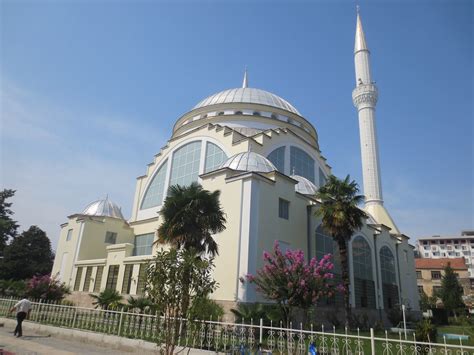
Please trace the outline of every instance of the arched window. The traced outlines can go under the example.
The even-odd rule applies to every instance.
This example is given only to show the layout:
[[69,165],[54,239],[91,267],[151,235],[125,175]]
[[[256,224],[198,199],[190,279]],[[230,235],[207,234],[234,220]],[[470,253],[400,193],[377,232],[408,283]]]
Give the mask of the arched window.
[[169,186],[177,185],[186,186],[198,180],[201,149],[201,141],[194,141],[183,146],[174,152],[172,161]]
[[393,308],[397,304],[399,300],[398,287],[396,278],[396,274],[395,259],[393,254],[387,246],[383,246],[380,250],[380,262],[381,266],[382,286],[383,292],[384,308],[389,309]]
[[[333,281],[337,284],[342,283],[340,256],[338,247],[336,241],[320,226],[316,229],[315,236],[315,255],[318,260],[321,260],[326,254],[330,254],[333,256],[331,260],[334,265],[333,274],[334,272],[334,277]],[[335,297],[327,298],[329,297],[324,297],[318,301],[318,305],[334,305],[338,306],[343,307],[344,303],[343,296],[341,293],[336,293]]]
[[290,170],[291,174],[295,173],[294,174],[302,176],[306,178],[315,184],[315,162],[306,152],[299,148],[292,146],[290,148]]
[[163,197],[164,188],[166,176],[167,166],[168,161],[166,160],[159,168],[157,172],[154,176],[146,191],[141,205],[141,209],[145,209],[161,205]]
[[276,149],[271,152],[267,157],[275,166],[279,172],[284,173],[285,161],[285,146]]
[[356,302],[356,307],[371,308],[376,308],[375,293],[375,284],[373,280],[373,271],[371,249],[367,241],[361,236],[357,236],[352,243],[353,266],[354,282],[354,290]]
[[221,149],[216,145],[210,142],[207,142],[206,149],[205,167],[204,172],[207,172],[215,170],[227,159],[227,157],[223,150]]
[[315,257],[319,260],[327,254],[331,254],[333,256],[332,261],[334,264],[334,270],[333,270],[335,274],[340,274],[340,257],[338,247],[336,241],[326,232],[324,230],[320,225],[316,230],[316,248]]

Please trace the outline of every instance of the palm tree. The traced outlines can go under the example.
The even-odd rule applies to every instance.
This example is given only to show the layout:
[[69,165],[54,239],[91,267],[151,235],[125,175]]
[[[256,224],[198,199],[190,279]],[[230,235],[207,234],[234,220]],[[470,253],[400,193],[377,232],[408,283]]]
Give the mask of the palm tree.
[[220,191],[217,190],[212,192],[203,189],[201,185],[195,182],[188,186],[175,185],[170,187],[167,197],[159,214],[163,217],[163,222],[158,230],[158,241],[162,243],[168,243],[178,248],[183,248],[188,250],[193,249],[199,254],[206,252],[214,256],[218,253],[218,246],[211,234],[222,232],[225,228],[226,218],[219,201]]
[[335,240],[338,246],[340,255],[342,279],[343,285],[345,289],[344,296],[346,326],[348,326],[351,315],[351,310],[349,302],[349,280],[348,243],[354,232],[363,226],[363,220],[369,216],[357,206],[364,201],[364,195],[358,195],[359,187],[355,181],[351,181],[348,174],[343,181],[332,175],[331,175],[325,185],[320,188],[316,194],[316,198],[320,200],[321,204],[315,214],[322,218],[322,226]]
[[150,310],[154,308],[154,304],[149,298],[140,296],[135,298],[136,297],[130,296],[127,301],[128,303],[128,308],[132,310],[137,310],[141,314],[145,312],[146,310]]
[[94,298],[95,300],[96,301],[92,302],[95,306],[95,308],[107,309],[111,307],[115,308],[121,305],[120,301],[122,300],[122,297],[118,291],[110,289],[105,289],[105,290],[101,292],[97,295],[93,294],[90,294],[90,297]]

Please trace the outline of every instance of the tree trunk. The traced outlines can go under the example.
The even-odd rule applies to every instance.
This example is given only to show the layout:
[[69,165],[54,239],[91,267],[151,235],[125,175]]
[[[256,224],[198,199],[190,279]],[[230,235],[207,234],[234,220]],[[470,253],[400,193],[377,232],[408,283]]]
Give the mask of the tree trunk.
[[349,327],[351,319],[350,291],[349,265],[348,254],[348,245],[347,241],[343,238],[337,238],[337,241],[340,255],[341,265],[341,270],[342,282],[345,289],[344,296],[345,320],[345,326]]

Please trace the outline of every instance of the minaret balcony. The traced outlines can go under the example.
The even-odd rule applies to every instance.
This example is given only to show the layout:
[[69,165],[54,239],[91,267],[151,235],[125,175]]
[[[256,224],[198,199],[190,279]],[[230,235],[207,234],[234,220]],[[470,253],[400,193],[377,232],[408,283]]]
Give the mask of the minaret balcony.
[[377,102],[378,96],[378,90],[376,84],[360,84],[353,90],[352,95],[353,102],[355,107],[360,108],[367,106],[375,106]]

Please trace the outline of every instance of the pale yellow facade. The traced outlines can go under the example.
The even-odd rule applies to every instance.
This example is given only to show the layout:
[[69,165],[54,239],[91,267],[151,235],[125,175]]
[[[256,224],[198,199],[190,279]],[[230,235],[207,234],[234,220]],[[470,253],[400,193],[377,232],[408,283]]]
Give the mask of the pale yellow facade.
[[[159,211],[169,185],[174,181],[198,181],[205,189],[221,191],[221,206],[227,217],[226,230],[214,236],[219,246],[219,254],[215,260],[214,278],[220,284],[212,298],[228,303],[264,301],[252,286],[241,283],[239,279],[255,272],[263,266],[262,252],[271,250],[276,240],[283,249],[301,249],[308,258],[327,252],[327,236],[317,235],[321,223],[315,214],[319,206],[313,194],[302,188],[304,181],[315,192],[332,172],[321,153],[315,128],[294,109],[252,102],[227,102],[198,107],[178,119],[169,142],[155,155],[145,171],[137,180],[131,215],[128,220],[116,216],[104,216],[86,209],[86,213],[73,214],[62,227],[53,273],[71,287],[80,302],[87,299],[86,295],[112,287],[126,295],[142,294],[144,284],[142,278],[144,267],[160,245],[153,245],[160,222]],[[355,258],[351,242],[349,246],[350,263],[360,264],[360,252],[364,253],[367,267],[363,269],[351,267],[351,302],[353,307],[380,310],[402,303],[418,310],[418,297],[413,260],[413,249],[405,235],[391,233],[388,227],[371,219],[352,238],[357,241]],[[143,248],[137,241],[137,237],[150,235],[154,238]],[[105,243],[108,232],[116,235],[115,243]],[[388,281],[382,275],[391,275],[389,288],[384,286]],[[381,263],[391,270],[382,272]],[[253,159],[257,159],[265,168],[259,167]],[[384,295],[384,289],[390,289],[390,296]],[[282,100],[274,95],[272,101]],[[325,240],[325,247],[317,240]],[[382,258],[381,249],[388,257]],[[138,250],[147,250],[141,255]]]

